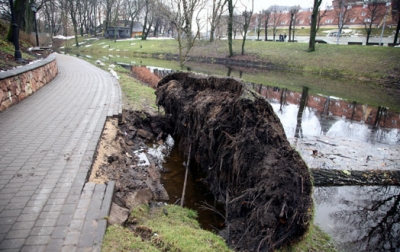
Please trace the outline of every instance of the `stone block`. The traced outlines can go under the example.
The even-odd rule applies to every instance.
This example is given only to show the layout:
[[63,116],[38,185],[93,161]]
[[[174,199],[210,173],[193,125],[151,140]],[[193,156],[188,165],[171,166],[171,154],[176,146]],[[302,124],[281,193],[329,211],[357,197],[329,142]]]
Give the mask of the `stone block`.
[[128,209],[121,207],[114,203],[112,203],[110,215],[108,221],[108,222],[110,225],[117,224],[122,224],[128,219],[129,215],[129,209]]

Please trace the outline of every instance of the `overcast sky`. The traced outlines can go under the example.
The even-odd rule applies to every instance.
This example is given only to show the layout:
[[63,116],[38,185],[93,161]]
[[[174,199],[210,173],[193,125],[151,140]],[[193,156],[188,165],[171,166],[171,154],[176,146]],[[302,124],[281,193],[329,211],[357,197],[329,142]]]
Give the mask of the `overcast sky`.
[[[288,6],[299,5],[305,8],[314,6],[313,5],[314,0],[254,0],[254,6],[255,12],[257,12],[267,8],[272,5]],[[324,8],[325,7],[325,3],[329,3],[330,6],[332,1],[333,0],[323,0],[323,2],[320,7]],[[238,5],[241,1],[244,4],[248,5],[250,3],[251,5],[251,0],[238,0]]]

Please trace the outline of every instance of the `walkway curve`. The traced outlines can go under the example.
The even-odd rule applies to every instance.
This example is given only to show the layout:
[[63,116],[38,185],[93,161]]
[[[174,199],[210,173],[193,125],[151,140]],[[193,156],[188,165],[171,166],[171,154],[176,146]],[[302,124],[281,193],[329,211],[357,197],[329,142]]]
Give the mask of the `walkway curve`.
[[121,91],[117,80],[109,73],[96,67],[85,61],[71,56],[57,54],[58,75],[55,79],[28,98],[0,113],[0,251],[99,251],[106,227],[106,221],[104,217],[108,215],[115,183],[103,184],[85,183],[107,116],[121,116]]

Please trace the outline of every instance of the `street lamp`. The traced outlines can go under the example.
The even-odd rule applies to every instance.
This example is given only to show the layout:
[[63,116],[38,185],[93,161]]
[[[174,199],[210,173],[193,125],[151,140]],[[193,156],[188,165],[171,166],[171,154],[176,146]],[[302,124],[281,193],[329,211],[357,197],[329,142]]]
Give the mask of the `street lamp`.
[[37,28],[36,13],[38,9],[37,8],[36,4],[33,1],[30,5],[31,9],[34,14],[35,27],[36,39],[36,46],[39,47],[39,43],[38,34]]

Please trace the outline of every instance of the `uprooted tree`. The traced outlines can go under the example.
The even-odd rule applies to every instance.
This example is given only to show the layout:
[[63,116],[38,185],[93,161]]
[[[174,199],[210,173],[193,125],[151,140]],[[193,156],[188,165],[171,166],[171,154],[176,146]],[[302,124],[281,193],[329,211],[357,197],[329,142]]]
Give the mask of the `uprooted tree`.
[[167,76],[160,81],[156,92],[158,105],[163,107],[172,127],[180,140],[178,147],[197,162],[199,171],[217,199],[225,204],[225,228],[221,233],[226,239],[229,245],[238,250],[261,251],[269,251],[296,240],[306,232],[312,217],[311,183],[309,170],[299,154],[290,146],[280,122],[269,103],[249,88],[241,81],[231,78],[206,77],[184,73],[175,73]]

